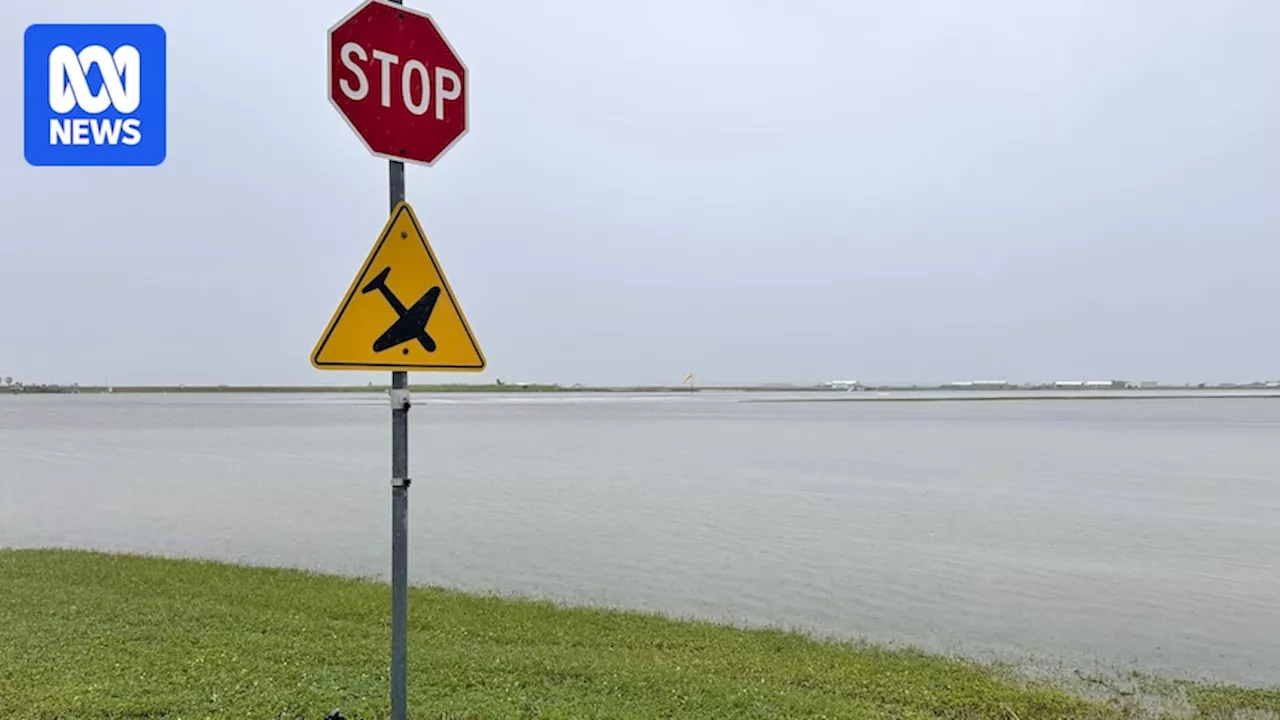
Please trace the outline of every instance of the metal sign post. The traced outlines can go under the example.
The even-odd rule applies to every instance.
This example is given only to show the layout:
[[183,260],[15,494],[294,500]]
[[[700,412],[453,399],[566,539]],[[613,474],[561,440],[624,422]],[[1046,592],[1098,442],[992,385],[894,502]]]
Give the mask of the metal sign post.
[[[410,481],[408,473],[408,413],[410,406],[410,394],[407,371],[393,371],[390,394],[392,405],[392,506],[391,511],[392,539],[391,586],[392,602],[390,684],[391,720],[405,720],[407,711],[407,611],[408,495]],[[405,167],[403,162],[392,160],[389,164],[390,211],[394,212],[398,204],[405,201]]]

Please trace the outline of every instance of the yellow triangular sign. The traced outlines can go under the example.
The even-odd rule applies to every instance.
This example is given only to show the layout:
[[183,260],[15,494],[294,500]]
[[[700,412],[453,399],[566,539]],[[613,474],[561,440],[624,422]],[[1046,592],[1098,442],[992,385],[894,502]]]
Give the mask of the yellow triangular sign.
[[403,201],[397,204],[368,257],[312,352],[312,366],[322,370],[370,370],[483,371],[487,363],[449,284],[411,207]]

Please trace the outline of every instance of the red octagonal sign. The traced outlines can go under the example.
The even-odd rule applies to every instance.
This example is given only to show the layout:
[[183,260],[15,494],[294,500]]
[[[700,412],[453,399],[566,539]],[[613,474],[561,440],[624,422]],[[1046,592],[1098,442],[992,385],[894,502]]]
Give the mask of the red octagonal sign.
[[367,0],[330,29],[328,52],[329,95],[332,103],[375,156],[431,165],[467,132],[467,69],[428,15],[385,0]]

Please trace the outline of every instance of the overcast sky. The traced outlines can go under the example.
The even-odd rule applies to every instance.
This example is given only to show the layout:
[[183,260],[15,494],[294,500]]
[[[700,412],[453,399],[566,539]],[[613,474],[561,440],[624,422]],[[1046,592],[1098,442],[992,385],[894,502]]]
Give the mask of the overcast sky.
[[[923,1],[701,0],[410,3],[432,13],[470,69],[471,131],[433,168],[409,167],[407,190],[491,365],[484,375],[416,374],[413,381],[677,382],[690,370],[701,382],[1118,378],[1174,381],[1280,378],[1280,84],[1280,4],[1272,0]],[[209,2],[0,2],[0,20],[12,69],[0,78],[9,109],[0,116],[6,150],[0,158],[0,373],[37,383],[363,383],[386,375],[312,370],[309,353],[387,216],[386,162],[371,157],[326,99],[325,35],[354,0],[228,0]],[[169,34],[169,147],[163,167],[129,169],[32,168],[22,159],[21,38],[27,23],[36,22],[159,22]]]

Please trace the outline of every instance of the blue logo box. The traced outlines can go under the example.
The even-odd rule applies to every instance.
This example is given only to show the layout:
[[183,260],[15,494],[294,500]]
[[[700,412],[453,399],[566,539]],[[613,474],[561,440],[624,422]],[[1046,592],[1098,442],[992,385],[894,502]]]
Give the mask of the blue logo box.
[[24,34],[24,155],[29,164],[37,166],[157,166],[166,158],[166,32],[157,24],[34,24]]

